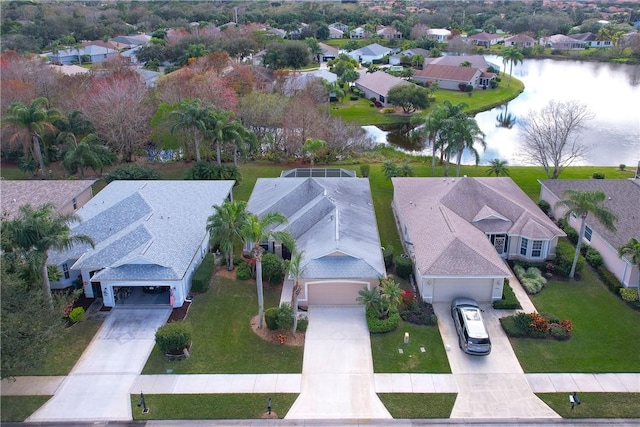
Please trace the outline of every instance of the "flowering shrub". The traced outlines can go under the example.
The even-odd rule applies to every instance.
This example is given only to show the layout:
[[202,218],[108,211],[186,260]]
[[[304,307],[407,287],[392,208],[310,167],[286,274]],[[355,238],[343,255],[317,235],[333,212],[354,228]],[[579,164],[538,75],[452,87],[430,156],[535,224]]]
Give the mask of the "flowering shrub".
[[410,304],[411,302],[416,300],[415,296],[411,290],[405,290],[401,292],[402,304],[406,306]]
[[573,325],[571,321],[567,319],[559,320],[556,316],[546,313],[537,313],[519,313],[515,315],[506,317],[500,319],[501,324],[506,334],[513,337],[536,338],[551,338],[563,340],[569,339],[573,330]]
[[548,332],[550,328],[549,322],[543,316],[538,313],[531,313],[530,316],[531,321],[529,326],[531,330],[544,333]]
[[638,299],[638,290],[634,288],[620,288],[619,291],[621,298],[625,301],[630,302],[637,301]]
[[283,334],[279,334],[274,338],[281,344],[285,344],[287,340],[287,336]]
[[569,335],[571,333],[573,329],[573,325],[571,321],[567,319],[563,319],[560,323],[560,327],[566,331]]

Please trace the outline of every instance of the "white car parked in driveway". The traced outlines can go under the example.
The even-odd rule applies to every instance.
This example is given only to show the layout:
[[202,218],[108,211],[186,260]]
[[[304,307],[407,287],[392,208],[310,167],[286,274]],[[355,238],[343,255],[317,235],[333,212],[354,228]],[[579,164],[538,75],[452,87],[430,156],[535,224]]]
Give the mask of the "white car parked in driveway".
[[489,336],[482,319],[481,310],[476,301],[470,298],[455,298],[451,304],[451,312],[458,337],[459,347],[466,353],[473,355],[488,355],[491,351],[491,342]]

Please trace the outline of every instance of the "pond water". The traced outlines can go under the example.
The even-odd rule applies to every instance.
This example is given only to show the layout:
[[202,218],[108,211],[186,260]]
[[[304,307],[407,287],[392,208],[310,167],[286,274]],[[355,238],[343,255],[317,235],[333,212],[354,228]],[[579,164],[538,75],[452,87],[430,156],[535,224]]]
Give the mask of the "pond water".
[[[486,136],[487,148],[485,152],[480,151],[482,165],[494,158],[506,160],[512,165],[522,165],[526,163],[519,153],[519,146],[522,140],[517,119],[525,117],[530,109],[540,110],[552,99],[559,101],[577,100],[586,104],[595,117],[586,123],[586,129],[579,135],[591,148],[587,157],[578,165],[618,165],[622,163],[633,167],[640,159],[640,65],[631,65],[589,62],[527,59],[513,68],[513,75],[524,82],[526,91],[505,105],[476,115],[476,120]],[[364,126],[365,130],[379,142],[389,143],[405,151],[431,153],[408,140],[409,125],[378,129],[374,126]],[[516,120],[511,128],[499,127],[497,118],[509,114]],[[487,56],[488,61],[502,64],[501,57]],[[473,163],[472,157],[465,154],[464,163]],[[508,76],[500,83],[507,84]]]

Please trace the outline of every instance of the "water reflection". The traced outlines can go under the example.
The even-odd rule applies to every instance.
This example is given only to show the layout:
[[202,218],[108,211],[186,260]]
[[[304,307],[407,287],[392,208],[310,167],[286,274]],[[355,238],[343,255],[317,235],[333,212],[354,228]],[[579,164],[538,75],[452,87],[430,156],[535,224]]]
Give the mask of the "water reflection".
[[[481,155],[481,164],[487,164],[492,159],[497,158],[508,161],[510,165],[523,165],[524,161],[518,153],[521,138],[518,124],[531,109],[540,110],[551,100],[563,101],[575,99],[585,103],[595,115],[594,119],[588,122],[585,130],[580,136],[591,148],[588,158],[578,164],[589,165],[601,165],[636,164],[640,158],[640,117],[638,105],[640,98],[640,65],[618,64],[526,59],[523,64],[514,65],[513,75],[525,83],[525,91],[507,105],[476,115],[476,120],[486,136],[487,148]],[[429,152],[422,147],[423,142],[412,141],[407,136],[408,125],[380,131],[386,135],[386,140],[408,152]],[[504,126],[507,116],[511,116],[516,122],[510,126]],[[473,163],[473,157],[465,154],[463,161],[468,164]],[[488,61],[499,62],[500,58],[488,56]]]
[[[509,103],[507,102],[504,106],[504,111],[499,114],[496,118],[496,127],[500,127],[510,129],[515,125],[516,121],[516,117],[512,114],[508,112]],[[498,107],[499,109],[502,107]]]

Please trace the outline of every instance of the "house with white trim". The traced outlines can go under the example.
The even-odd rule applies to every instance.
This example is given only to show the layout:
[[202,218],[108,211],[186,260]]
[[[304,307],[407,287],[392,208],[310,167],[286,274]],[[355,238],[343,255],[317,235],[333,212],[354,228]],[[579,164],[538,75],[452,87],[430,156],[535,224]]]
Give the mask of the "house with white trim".
[[366,74],[359,79],[353,84],[364,93],[367,99],[374,98],[384,106],[388,105],[388,93],[390,89],[398,85],[413,84],[398,77],[393,76],[382,71],[377,71],[370,74]]
[[451,31],[443,28],[441,29],[431,29],[427,30],[427,36],[429,39],[437,41],[441,43],[447,43],[452,34]]
[[392,53],[394,51],[389,48],[376,43],[374,43],[352,51],[348,53],[349,56],[363,64],[371,63],[375,60],[379,60]]

